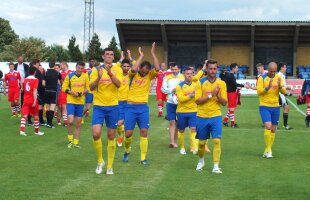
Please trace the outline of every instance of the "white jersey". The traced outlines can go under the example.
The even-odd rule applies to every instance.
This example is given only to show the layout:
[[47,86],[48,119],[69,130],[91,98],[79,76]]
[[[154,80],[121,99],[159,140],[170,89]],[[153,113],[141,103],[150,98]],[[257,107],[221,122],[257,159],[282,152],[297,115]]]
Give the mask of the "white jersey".
[[283,72],[278,72],[278,76],[279,75],[282,77],[284,84],[285,89],[287,85],[286,84],[286,78],[285,74],[281,73]]
[[185,80],[184,75],[179,73],[179,74],[175,76],[176,75],[171,74],[167,75],[163,80],[163,85],[162,83],[161,91],[166,94],[167,94],[167,102],[173,104],[177,104],[177,98],[175,94],[175,91],[173,91],[179,83],[180,83]]

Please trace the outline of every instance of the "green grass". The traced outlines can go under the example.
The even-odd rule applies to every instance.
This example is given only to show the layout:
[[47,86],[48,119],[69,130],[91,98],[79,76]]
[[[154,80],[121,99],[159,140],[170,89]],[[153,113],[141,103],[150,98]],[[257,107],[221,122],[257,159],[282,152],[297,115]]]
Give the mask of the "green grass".
[[[289,123],[294,129],[288,132],[282,128],[282,116],[273,149],[274,158],[269,160],[261,158],[264,146],[263,137],[263,131],[258,111],[258,102],[257,97],[242,97],[242,106],[237,109],[236,119],[240,129],[223,128],[221,167],[224,174],[212,174],[212,154],[205,155],[206,165],[202,172],[195,172],[198,157],[190,154],[184,155],[178,154],[178,149],[168,149],[168,122],[157,118],[155,99],[153,95],[150,99],[151,117],[151,127],[149,131],[149,149],[148,158],[151,164],[145,168],[139,164],[140,155],[138,129],[134,133],[131,157],[129,163],[122,163],[123,148],[117,148],[114,165],[114,176],[100,175],[95,175],[96,159],[92,144],[90,118],[83,126],[80,141],[82,149],[66,149],[66,130],[63,126],[52,129],[41,128],[45,133],[43,137],[33,136],[33,127],[25,127],[29,137],[19,137],[19,119],[10,119],[10,109],[5,97],[2,97],[0,111],[0,199],[230,199],[310,199],[310,170],[309,129],[305,128],[303,116],[292,107],[290,113]],[[105,128],[103,132],[104,158],[106,161],[106,133]],[[304,111],[306,106],[299,106]],[[187,148],[189,142],[187,134]],[[295,99],[291,99],[295,104]]]

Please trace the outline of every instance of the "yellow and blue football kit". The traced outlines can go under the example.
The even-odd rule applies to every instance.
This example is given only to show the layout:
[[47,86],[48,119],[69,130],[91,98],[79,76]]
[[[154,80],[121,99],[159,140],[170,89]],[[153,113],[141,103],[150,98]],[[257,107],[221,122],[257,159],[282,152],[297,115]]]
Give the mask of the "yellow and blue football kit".
[[[62,90],[63,92],[70,91],[81,93],[88,89],[89,92],[89,80],[86,74],[82,73],[81,75],[77,75],[76,72],[75,72],[68,74],[65,79],[62,86]],[[71,94],[67,94],[67,109],[68,115],[73,115],[76,117],[82,117],[83,113],[85,98],[85,96],[83,95],[77,97]]]
[[[279,118],[280,116],[279,93],[285,94],[286,93],[286,89],[284,86],[284,82],[280,75],[276,74],[273,79],[269,77],[268,74],[264,74],[258,78],[257,85],[257,92],[259,96],[259,109],[260,113],[263,123],[270,122],[274,125],[278,125]],[[275,133],[268,129],[265,129],[264,132],[265,149],[265,153],[271,153],[272,151],[272,146],[274,142],[275,137]],[[282,88],[279,88],[278,80],[280,80],[280,87]],[[269,89],[270,81],[273,81],[271,82],[271,86]]]

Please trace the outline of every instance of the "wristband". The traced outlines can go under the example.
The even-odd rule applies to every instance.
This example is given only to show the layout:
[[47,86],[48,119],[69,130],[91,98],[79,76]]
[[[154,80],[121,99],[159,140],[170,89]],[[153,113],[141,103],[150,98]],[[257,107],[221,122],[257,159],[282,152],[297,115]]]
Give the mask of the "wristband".
[[78,97],[81,97],[82,95],[82,93],[80,92],[78,92]]
[[212,97],[212,95],[210,93],[208,96],[208,99],[211,99]]
[[112,77],[114,75],[112,73],[108,73],[109,77]]

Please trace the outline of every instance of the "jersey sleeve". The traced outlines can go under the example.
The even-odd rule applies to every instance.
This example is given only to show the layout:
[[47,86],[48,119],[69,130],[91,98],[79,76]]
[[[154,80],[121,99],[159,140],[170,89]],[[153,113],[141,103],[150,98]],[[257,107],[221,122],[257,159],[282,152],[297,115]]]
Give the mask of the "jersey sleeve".
[[193,82],[194,82],[198,81],[202,76],[203,75],[203,71],[201,69],[194,77],[193,75],[193,80],[192,78]]
[[153,78],[157,77],[158,74],[159,73],[154,70],[156,69],[151,69],[149,73],[150,73],[150,80],[155,79]]
[[181,102],[185,102],[191,99],[191,97],[187,95],[186,96],[182,90],[181,86],[179,85],[177,85],[176,88],[176,94],[178,98],[178,101]]
[[263,82],[263,78],[264,77],[260,76],[257,81],[257,94],[260,95],[264,94],[265,92],[264,83]]
[[38,89],[39,81],[38,79],[35,79],[34,84],[34,89]]
[[91,73],[89,79],[89,81],[90,79],[89,84],[92,84],[98,77],[98,72],[97,68],[93,67],[93,70],[92,68]]
[[131,77],[131,78],[135,76],[137,72],[135,72],[130,69],[128,75],[129,73],[129,77]]
[[202,97],[202,86],[200,82],[201,81],[198,81],[196,86],[195,95],[195,100],[196,100]]

